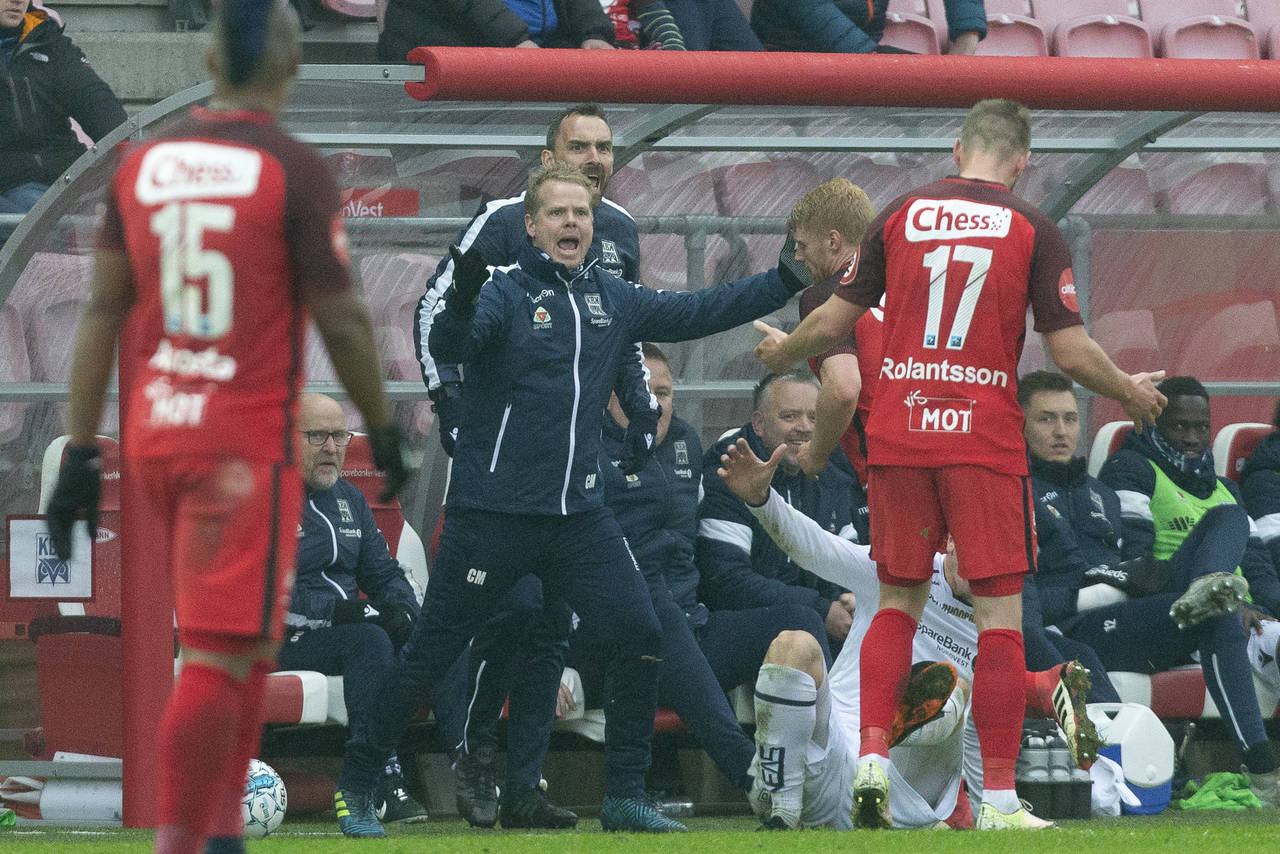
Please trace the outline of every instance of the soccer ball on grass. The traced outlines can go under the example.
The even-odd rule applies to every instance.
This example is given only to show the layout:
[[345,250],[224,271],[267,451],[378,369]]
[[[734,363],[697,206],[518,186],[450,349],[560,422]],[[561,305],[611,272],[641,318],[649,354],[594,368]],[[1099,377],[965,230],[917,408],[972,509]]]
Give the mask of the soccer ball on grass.
[[283,820],[287,805],[287,793],[283,780],[270,766],[258,759],[252,759],[249,765],[242,805],[242,811],[246,838],[260,839],[277,829]]

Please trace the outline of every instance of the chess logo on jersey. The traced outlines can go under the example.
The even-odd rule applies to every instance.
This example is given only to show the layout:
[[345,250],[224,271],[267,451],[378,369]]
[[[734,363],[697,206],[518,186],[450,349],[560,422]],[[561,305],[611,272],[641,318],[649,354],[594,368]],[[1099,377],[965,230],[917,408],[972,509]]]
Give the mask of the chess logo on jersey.
[[159,143],[147,150],[143,156],[135,187],[136,198],[144,205],[153,205],[181,199],[248,197],[257,190],[262,166],[262,154],[254,149],[186,140]]
[[985,237],[1002,238],[1008,234],[1012,219],[1012,210],[1002,206],[985,204],[961,199],[915,199],[909,207],[905,227],[905,235],[908,241],[917,242]]
[[973,400],[954,398],[931,398],[925,396],[917,389],[907,397],[905,402],[909,410],[909,430],[916,432],[971,433]]

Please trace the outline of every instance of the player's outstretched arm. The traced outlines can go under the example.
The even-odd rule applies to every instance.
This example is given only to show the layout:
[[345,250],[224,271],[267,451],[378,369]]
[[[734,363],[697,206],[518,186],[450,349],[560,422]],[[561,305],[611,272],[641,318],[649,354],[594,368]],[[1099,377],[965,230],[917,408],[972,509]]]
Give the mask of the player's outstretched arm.
[[1044,334],[1050,357],[1066,374],[1086,388],[1121,403],[1126,413],[1133,421],[1137,432],[1141,433],[1146,426],[1153,425],[1167,402],[1167,398],[1155,388],[1155,384],[1164,378],[1165,371],[1146,372],[1129,375],[1119,369],[1096,342],[1088,335],[1083,326],[1076,325]]
[[82,315],[74,346],[70,384],[70,445],[93,445],[115,356],[115,345],[134,299],[133,278],[127,255],[120,250],[101,250],[95,254],[91,295]]
[[786,373],[798,361],[821,353],[847,337],[857,321],[867,309],[834,295],[811,313],[789,335],[759,320],[754,321],[755,328],[766,336],[755,348],[756,355],[775,373]]
[[[779,495],[771,490],[770,483],[785,449],[777,448],[769,461],[760,461],[745,440],[741,439],[726,449],[717,472],[728,487],[746,503],[749,512],[758,519],[771,539],[797,564],[823,579],[848,589],[861,590],[875,577],[875,567],[869,556],[869,548],[830,533],[797,509],[785,503]],[[849,602],[840,605],[847,610]]]

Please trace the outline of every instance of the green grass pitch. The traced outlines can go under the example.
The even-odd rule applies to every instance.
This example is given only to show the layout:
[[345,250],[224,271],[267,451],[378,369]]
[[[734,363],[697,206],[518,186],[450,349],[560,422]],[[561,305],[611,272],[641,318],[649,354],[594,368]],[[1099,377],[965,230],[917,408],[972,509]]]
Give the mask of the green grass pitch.
[[[1041,852],[1135,854],[1154,853],[1201,854],[1275,851],[1280,843],[1280,810],[1258,810],[1234,813],[1169,811],[1159,816],[1064,822],[1058,831],[989,833],[924,831],[904,832],[835,832],[819,830],[755,833],[756,820],[748,816],[694,818],[687,821],[693,833],[658,836],[601,833],[596,819],[584,819],[576,831],[538,833],[471,830],[455,816],[404,827],[391,827],[387,840],[344,840],[332,821],[292,821],[265,840],[249,842],[249,854],[318,854],[359,851],[369,854],[419,854],[438,851],[465,854],[533,854],[592,854],[614,852],[628,854],[720,854],[742,851],[769,854],[816,854],[820,852],[872,851],[876,854],[985,854],[1003,852],[1034,854]],[[23,854],[142,854],[151,850],[149,831],[110,829],[85,830],[19,827],[0,830],[0,850]]]

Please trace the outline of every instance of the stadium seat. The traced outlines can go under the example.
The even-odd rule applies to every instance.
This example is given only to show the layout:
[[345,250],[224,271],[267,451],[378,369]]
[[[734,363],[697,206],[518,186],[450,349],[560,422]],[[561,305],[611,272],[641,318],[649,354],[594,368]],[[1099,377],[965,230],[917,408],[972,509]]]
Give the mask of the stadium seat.
[[1190,337],[1181,352],[1182,358],[1178,372],[1195,376],[1203,381],[1218,380],[1247,380],[1262,376],[1280,376],[1280,332],[1274,303],[1266,300],[1254,303],[1229,305],[1205,320]]
[[[1122,701],[1139,703],[1148,707],[1163,720],[1204,718],[1217,720],[1221,716],[1205,686],[1202,671],[1198,664],[1188,664],[1169,670],[1151,674],[1109,671],[1108,676]],[[1276,718],[1280,709],[1280,697],[1273,688],[1255,676],[1254,683],[1260,710],[1264,720]]]
[[1183,178],[1165,192],[1169,212],[1176,214],[1224,215],[1263,215],[1272,207],[1267,166],[1263,163],[1225,162],[1210,165]]
[[910,0],[891,0],[886,11],[884,33],[879,43],[900,48],[919,54],[939,54],[945,39],[945,29],[941,37],[935,24],[927,15],[927,10],[923,3]]
[[343,16],[360,19],[375,19],[377,15],[376,3],[372,0],[322,0],[321,4],[325,9]]
[[1280,58],[1280,0],[1249,0],[1247,7],[1247,18],[1257,36],[1263,58],[1272,59]]
[[1145,25],[1129,14],[1128,0],[1074,0],[1068,4],[1057,0],[1033,0],[1034,18],[1042,24],[1048,36],[1052,53],[1058,56],[1116,56],[1145,58],[1153,55],[1151,38]]
[[1049,55],[1048,38],[1041,24],[1028,16],[1005,13],[993,13],[988,3],[987,15],[988,31],[986,37],[978,44],[977,55],[1010,56],[1045,56]]
[[1146,172],[1133,157],[1133,165],[1127,165],[1129,161],[1113,169],[1083,195],[1072,209],[1072,213],[1110,215],[1133,214],[1154,214],[1156,210],[1156,200]]
[[1260,55],[1258,38],[1250,24],[1237,16],[1235,0],[1140,0],[1141,17],[1151,32],[1159,56],[1173,58],[1259,59]]
[[824,181],[825,177],[818,168],[803,160],[785,158],[776,160],[739,164],[713,169],[710,173],[718,213],[728,216],[748,216],[785,217],[801,196],[806,192]]
[[1117,310],[1097,317],[1091,322],[1091,334],[1117,365],[1127,372],[1154,370],[1160,355],[1153,312],[1148,309]]
[[1213,451],[1216,473],[1221,477],[1227,477],[1239,482],[1247,459],[1264,438],[1275,430],[1272,425],[1258,422],[1228,424],[1219,430],[1213,444]]
[[374,466],[371,446],[365,434],[356,432],[347,448],[342,477],[360,489],[368,501],[393,557],[401,564],[419,596],[420,602],[427,584],[429,573],[424,546],[419,534],[405,520],[399,500],[394,497],[387,501],[380,499],[386,476]]
[[[28,382],[32,380],[31,369],[20,311],[11,304],[0,305],[0,382]],[[22,431],[24,418],[28,405],[24,403],[0,403],[0,445],[18,438]]]
[[424,293],[429,277],[433,275],[439,263],[439,258],[431,255],[412,253],[374,253],[360,259],[360,277],[365,299],[375,326],[391,326],[403,329],[409,329],[417,302]]
[[1096,477],[1108,457],[1113,453],[1120,449],[1126,435],[1134,427],[1131,421],[1113,421],[1105,424],[1098,430],[1091,444],[1087,460],[1087,470],[1090,475]]

